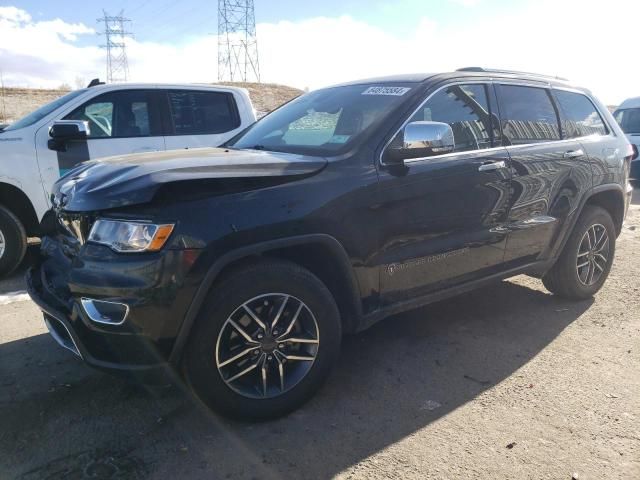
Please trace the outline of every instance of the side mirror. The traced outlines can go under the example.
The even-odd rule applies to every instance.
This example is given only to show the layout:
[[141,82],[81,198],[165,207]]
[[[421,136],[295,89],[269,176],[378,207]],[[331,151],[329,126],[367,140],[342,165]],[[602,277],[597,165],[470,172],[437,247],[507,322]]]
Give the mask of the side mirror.
[[76,120],[58,120],[50,127],[49,134],[51,138],[48,142],[48,148],[52,150],[61,151],[66,151],[66,142],[74,140],[85,140],[89,134],[89,127],[87,122]]
[[423,121],[418,121],[407,124],[403,129],[389,145],[385,151],[383,157],[384,164],[401,164],[407,159],[428,157],[430,156],[452,152],[455,148],[455,143],[452,129],[449,124],[439,122]]

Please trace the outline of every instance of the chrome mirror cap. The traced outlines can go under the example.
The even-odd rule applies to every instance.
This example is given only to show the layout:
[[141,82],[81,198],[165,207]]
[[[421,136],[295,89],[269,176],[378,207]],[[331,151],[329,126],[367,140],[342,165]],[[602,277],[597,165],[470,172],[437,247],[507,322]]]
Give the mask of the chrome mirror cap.
[[449,124],[440,122],[424,121],[417,121],[409,123],[398,133],[398,137],[395,138],[387,148],[384,155],[384,162],[388,164],[394,164],[403,163],[404,160],[425,157],[452,152],[455,148],[455,143],[453,131]]

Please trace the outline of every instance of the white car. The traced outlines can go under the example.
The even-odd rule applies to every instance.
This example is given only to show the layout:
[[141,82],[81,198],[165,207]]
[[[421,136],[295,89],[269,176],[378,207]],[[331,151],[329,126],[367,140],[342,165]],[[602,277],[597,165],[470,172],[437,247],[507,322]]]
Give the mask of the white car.
[[115,84],[105,85],[93,80],[89,87],[71,92],[34,111],[11,125],[0,128],[0,276],[9,273],[20,263],[25,253],[28,236],[38,236],[38,228],[43,215],[50,207],[50,189],[58,177],[81,162],[108,156],[175,149],[218,146],[256,121],[256,115],[247,91],[241,88],[217,86],[140,84]]
[[636,181],[640,181],[640,158],[638,158],[638,152],[640,149],[640,97],[636,97],[625,100],[614,112],[614,117],[621,127],[631,144],[635,146],[636,155],[631,163],[630,178]]

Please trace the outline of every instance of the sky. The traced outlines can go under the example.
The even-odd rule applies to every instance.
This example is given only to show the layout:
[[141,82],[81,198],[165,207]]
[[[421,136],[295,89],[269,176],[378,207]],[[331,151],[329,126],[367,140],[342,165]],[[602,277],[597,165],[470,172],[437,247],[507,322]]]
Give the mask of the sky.
[[[354,79],[401,73],[450,71],[465,66],[480,66],[536,72],[567,77],[574,83],[589,88],[607,104],[618,104],[627,97],[640,95],[640,68],[632,57],[640,37],[629,19],[640,19],[640,0],[325,0],[319,1],[281,0],[254,0],[261,80],[312,89]],[[128,0],[78,1],[25,0],[0,3],[0,72],[5,86],[52,88],[65,84],[75,88],[96,77],[105,78],[105,51],[99,47],[105,40],[98,19],[105,12],[114,16],[122,10],[135,37],[126,40],[131,82],[215,82],[217,78],[217,0]]]

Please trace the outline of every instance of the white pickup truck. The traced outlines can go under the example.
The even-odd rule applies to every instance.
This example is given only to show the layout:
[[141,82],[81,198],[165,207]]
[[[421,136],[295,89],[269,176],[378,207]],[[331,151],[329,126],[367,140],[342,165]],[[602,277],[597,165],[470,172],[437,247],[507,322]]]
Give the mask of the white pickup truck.
[[27,236],[38,236],[39,222],[50,206],[50,188],[61,175],[81,162],[114,155],[220,145],[257,120],[255,112],[246,89],[223,86],[140,84],[116,84],[104,85],[94,80],[87,88],[73,91],[45,105],[12,124],[0,129],[0,276],[5,275],[17,267],[26,253]]

